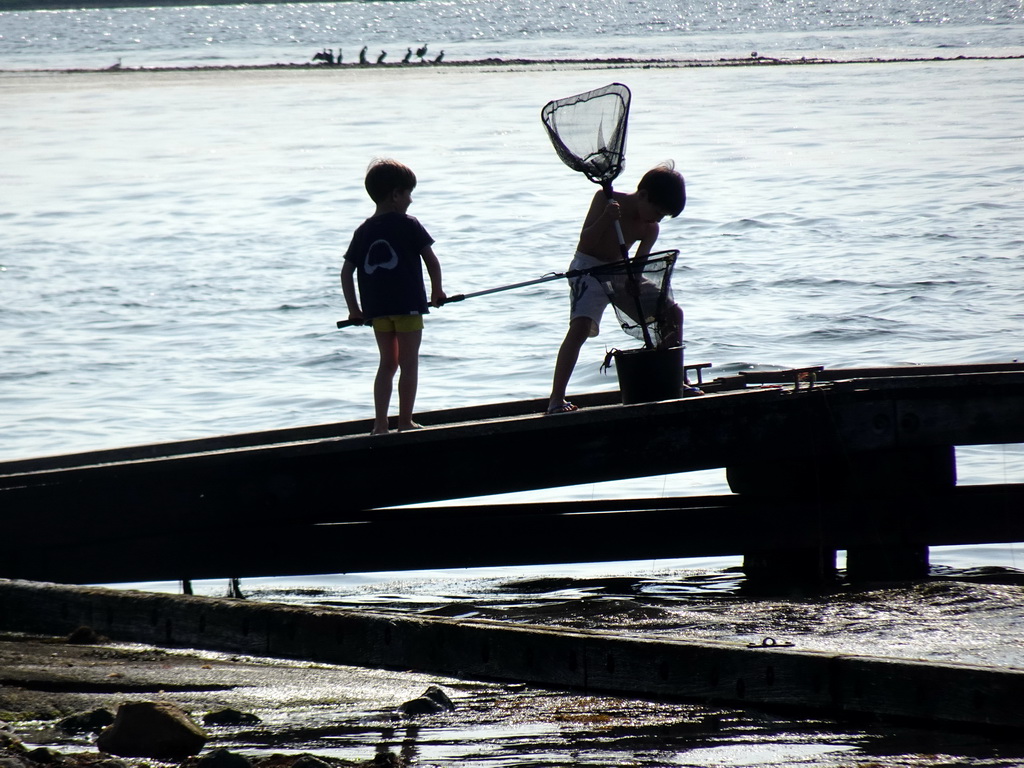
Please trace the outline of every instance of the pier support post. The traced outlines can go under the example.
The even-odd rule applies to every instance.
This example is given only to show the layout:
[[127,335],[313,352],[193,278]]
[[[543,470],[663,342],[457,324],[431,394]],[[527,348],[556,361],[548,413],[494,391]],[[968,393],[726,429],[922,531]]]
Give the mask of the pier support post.
[[837,574],[835,549],[826,548],[782,549],[744,552],[742,569],[745,575],[744,591],[758,593],[790,592],[796,589],[808,589],[817,591],[835,584]]
[[[765,497],[777,504],[786,500],[823,499],[833,506],[839,501],[855,509],[859,503],[867,510],[873,499],[892,499],[909,507],[916,505],[921,494],[932,494],[952,489],[956,483],[955,454],[953,446],[927,446],[908,449],[882,450],[839,457],[806,457],[784,460],[775,459],[727,467],[727,478],[733,493]],[[860,521],[854,511],[849,520],[851,543],[847,546],[841,541],[824,541],[814,549],[788,550],[783,546],[766,544],[765,551],[744,552],[744,570],[748,578],[768,585],[785,581],[823,586],[835,576],[835,550],[847,549],[847,578],[851,581],[881,581],[923,578],[929,574],[928,545],[916,539],[913,531],[899,519],[880,521],[866,513]]]
[[926,577],[930,571],[929,548],[925,545],[905,542],[900,544],[888,545],[852,547],[847,549],[846,570],[847,580],[851,582],[890,581],[912,580]]

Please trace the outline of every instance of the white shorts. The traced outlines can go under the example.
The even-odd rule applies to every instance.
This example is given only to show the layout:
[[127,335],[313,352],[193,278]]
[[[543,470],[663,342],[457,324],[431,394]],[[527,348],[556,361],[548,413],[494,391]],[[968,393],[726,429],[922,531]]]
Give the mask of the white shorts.
[[[591,322],[588,336],[593,337],[599,335],[601,319],[605,310],[611,302],[601,283],[590,274],[569,278],[570,296],[570,321],[578,317],[588,317]],[[607,262],[577,251],[570,264],[569,270],[589,269],[607,264]]]

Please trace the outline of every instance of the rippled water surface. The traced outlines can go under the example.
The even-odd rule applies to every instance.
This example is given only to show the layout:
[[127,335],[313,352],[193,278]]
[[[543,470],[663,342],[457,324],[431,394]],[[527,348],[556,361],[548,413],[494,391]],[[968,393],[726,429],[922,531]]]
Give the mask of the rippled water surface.
[[[1019,358],[1022,145],[1017,60],[801,67],[601,71],[229,72],[73,75],[9,74],[0,78],[0,98],[18,107],[0,112],[0,130],[6,138],[0,255],[2,289],[4,456],[16,457],[364,417],[377,354],[370,333],[333,328],[344,309],[337,283],[338,263],[352,229],[372,211],[360,181],[369,158],[388,154],[406,160],[420,176],[412,210],[435,236],[450,294],[506,285],[566,268],[593,185],[558,162],[537,118],[543,101],[619,78],[635,92],[626,170],[616,184],[627,189],[647,167],[672,157],[688,178],[689,204],[681,217],[664,223],[661,245],[681,249],[673,286],[687,313],[688,359],[713,363],[712,376],[747,368],[1001,361]],[[420,410],[544,395],[565,323],[563,285],[552,282],[466,301],[432,312],[424,339]],[[615,389],[615,379],[598,372],[605,350],[633,343],[608,322],[600,337],[586,346],[572,390]],[[1005,452],[988,470],[1004,476]]]

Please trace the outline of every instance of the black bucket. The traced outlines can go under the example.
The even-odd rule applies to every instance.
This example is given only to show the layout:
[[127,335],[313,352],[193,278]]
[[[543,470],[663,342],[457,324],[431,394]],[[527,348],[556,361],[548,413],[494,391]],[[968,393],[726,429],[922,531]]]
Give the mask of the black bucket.
[[683,346],[661,349],[613,350],[610,354],[614,360],[623,404],[631,404],[679,398],[683,396],[684,378]]

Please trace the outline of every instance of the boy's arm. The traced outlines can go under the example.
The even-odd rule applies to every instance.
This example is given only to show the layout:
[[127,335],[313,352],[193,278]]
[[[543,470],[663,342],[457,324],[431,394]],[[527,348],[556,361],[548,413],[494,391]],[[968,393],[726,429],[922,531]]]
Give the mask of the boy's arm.
[[614,248],[616,255],[618,252],[617,237],[610,232],[615,221],[619,219],[621,213],[619,204],[615,201],[607,198],[603,191],[599,190],[594,196],[582,227],[579,240],[578,250],[596,258],[607,258],[609,249]]
[[421,252],[421,256],[426,267],[431,285],[430,300],[430,304],[435,307],[441,307],[445,302],[447,297],[442,288],[442,274],[440,264],[438,259],[430,246],[425,246]]
[[660,233],[660,227],[658,223],[652,222],[647,225],[645,232],[638,245],[635,254],[634,259],[643,263],[651,253]]
[[353,262],[345,261],[341,273],[341,283],[344,297],[349,310],[349,320],[362,320],[364,316],[359,306],[353,276],[355,268]]

